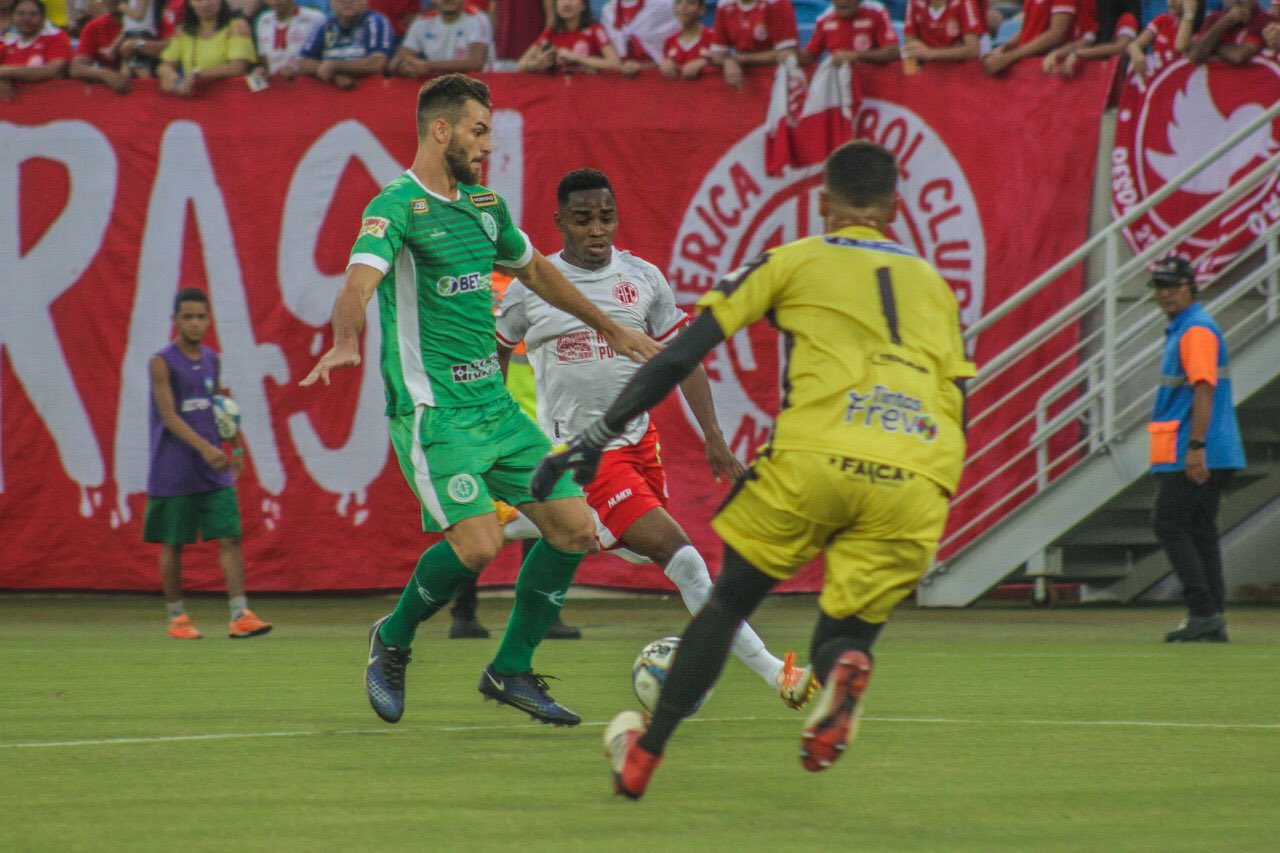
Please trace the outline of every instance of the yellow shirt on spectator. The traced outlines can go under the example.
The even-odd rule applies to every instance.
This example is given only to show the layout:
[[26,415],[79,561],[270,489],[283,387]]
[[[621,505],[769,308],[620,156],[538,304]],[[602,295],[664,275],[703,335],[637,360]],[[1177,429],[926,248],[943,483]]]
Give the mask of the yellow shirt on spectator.
[[216,68],[232,60],[242,59],[250,63],[256,62],[257,56],[252,39],[246,36],[233,34],[229,25],[208,38],[201,38],[182,31],[177,32],[160,55],[160,61],[179,63],[184,72]]

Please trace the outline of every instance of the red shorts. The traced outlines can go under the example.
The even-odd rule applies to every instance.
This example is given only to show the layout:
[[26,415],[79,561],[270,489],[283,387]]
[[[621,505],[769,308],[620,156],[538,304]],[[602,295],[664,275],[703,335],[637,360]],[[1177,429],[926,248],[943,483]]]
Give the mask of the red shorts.
[[621,539],[624,532],[641,516],[653,509],[665,507],[668,501],[665,473],[659,458],[659,439],[657,431],[651,422],[648,430],[638,444],[604,451],[596,478],[585,489],[587,502],[596,513],[602,523],[616,539]]

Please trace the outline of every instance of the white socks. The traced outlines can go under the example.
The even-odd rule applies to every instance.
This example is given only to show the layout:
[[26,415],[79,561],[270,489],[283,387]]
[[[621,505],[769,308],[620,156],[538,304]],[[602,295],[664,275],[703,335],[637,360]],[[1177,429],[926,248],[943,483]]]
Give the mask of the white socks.
[[[665,567],[664,573],[676,585],[688,610],[695,615],[700,611],[710,597],[712,584],[705,562],[692,545],[680,548]],[[778,675],[783,667],[783,662],[769,653],[762,640],[745,621],[735,636],[732,646],[732,652],[771,686],[776,687]]]
[[231,614],[231,621],[235,621],[241,618],[247,608],[247,597],[243,595],[239,596],[229,597],[229,606]]

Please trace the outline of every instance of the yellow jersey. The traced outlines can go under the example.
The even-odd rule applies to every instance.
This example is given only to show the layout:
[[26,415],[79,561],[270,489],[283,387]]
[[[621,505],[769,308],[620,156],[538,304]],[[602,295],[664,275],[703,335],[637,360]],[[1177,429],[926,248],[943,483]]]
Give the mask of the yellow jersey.
[[929,263],[870,227],[851,226],[832,233],[803,239],[773,249],[729,275],[697,302],[700,307],[710,311],[726,338],[766,315],[784,338],[782,397],[770,444],[771,448],[812,451],[900,467],[928,477],[953,494],[959,480],[964,457],[963,396],[953,380],[975,376],[976,368],[965,354],[956,299],[948,285]]

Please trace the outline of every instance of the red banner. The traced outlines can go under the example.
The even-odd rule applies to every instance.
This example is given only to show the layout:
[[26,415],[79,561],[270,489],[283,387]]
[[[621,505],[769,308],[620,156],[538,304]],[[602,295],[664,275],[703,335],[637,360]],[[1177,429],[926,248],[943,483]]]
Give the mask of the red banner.
[[[364,203],[414,156],[413,83],[372,80],[348,93],[299,79],[256,94],[230,81],[190,101],[162,96],[143,85],[126,98],[72,81],[25,88],[0,117],[0,231],[0,349],[0,589],[156,589],[156,549],[140,542],[147,460],[148,358],[170,338],[171,298],[180,285],[203,286],[211,296],[225,379],[242,410],[249,465],[239,488],[250,586],[254,591],[398,588],[424,546],[416,505],[390,452],[376,358],[318,391],[295,385],[329,343],[328,316]],[[608,172],[622,213],[618,243],[666,270],[682,304],[690,304],[725,272],[762,249],[818,230],[819,167],[764,174],[764,120],[771,76],[765,72],[735,93],[717,79],[675,84],[647,74],[635,79],[491,75],[496,148],[488,182],[506,196],[518,221],[546,254],[560,248],[552,222],[555,184],[568,169],[592,165]],[[857,132],[898,152],[903,210],[893,232],[936,264],[956,290],[970,322],[1083,240],[1107,68],[1090,64],[1076,81],[1047,78],[1029,64],[1003,80],[988,80],[974,67],[937,65],[906,78],[894,67],[864,70]],[[770,330],[756,327],[718,350],[707,362],[724,431],[744,458],[763,440],[777,404],[778,346]],[[656,411],[673,493],[672,511],[714,566],[721,551],[707,522],[724,491],[706,472],[699,436],[677,398]],[[666,588],[659,570],[596,556],[579,573],[582,583]],[[1030,303],[1023,319],[982,337],[979,360],[1078,291],[1079,279]],[[211,549],[195,547],[185,557],[188,589],[220,589],[221,578]],[[511,583],[518,559],[511,547],[481,581]],[[366,328],[366,350],[378,346],[376,322]],[[815,589],[812,570],[788,588]]]
[[[1148,77],[1129,76],[1121,93],[1112,166],[1113,209],[1118,218],[1149,198],[1280,99],[1280,66],[1274,58],[1260,54],[1242,68],[1221,62],[1194,64],[1180,59],[1157,69]],[[1131,224],[1124,233],[1136,252],[1148,247],[1280,150],[1280,123],[1279,119],[1256,130],[1231,151]],[[1211,279],[1280,215],[1280,176],[1278,172],[1173,249],[1194,260],[1200,277]]]

